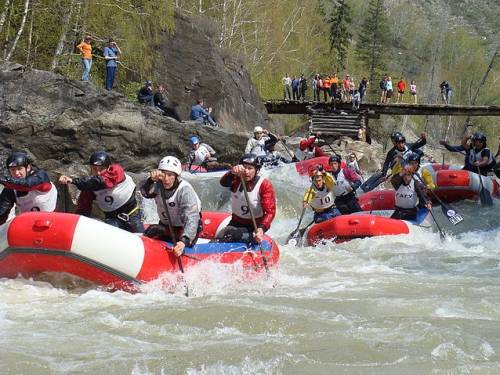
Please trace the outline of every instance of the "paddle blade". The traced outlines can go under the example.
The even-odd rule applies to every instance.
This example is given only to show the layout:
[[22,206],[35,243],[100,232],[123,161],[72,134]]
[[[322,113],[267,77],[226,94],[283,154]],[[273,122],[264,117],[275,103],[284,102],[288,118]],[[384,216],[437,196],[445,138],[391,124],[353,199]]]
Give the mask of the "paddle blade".
[[463,221],[464,219],[459,213],[455,211],[452,207],[443,205],[441,207],[443,213],[447,218],[453,225],[456,225]]
[[491,194],[488,189],[484,188],[484,185],[480,192],[480,200],[482,205],[485,206],[493,206],[493,201],[491,195]]
[[378,172],[373,175],[364,182],[360,187],[364,192],[368,192],[373,190],[374,189],[379,185],[382,183],[383,175],[381,172]]
[[297,230],[295,231],[289,235],[286,241],[287,244],[293,246],[300,246],[300,244],[302,241],[302,235],[299,230]]

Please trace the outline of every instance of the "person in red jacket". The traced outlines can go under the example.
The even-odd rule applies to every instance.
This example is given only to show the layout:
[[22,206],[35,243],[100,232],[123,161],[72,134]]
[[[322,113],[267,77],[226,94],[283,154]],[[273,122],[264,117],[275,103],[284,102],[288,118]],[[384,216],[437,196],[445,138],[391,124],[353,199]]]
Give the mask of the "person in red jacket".
[[103,151],[97,151],[91,155],[89,162],[91,170],[91,176],[85,177],[77,177],[73,178],[63,175],[59,179],[60,184],[74,184],[81,192],[78,201],[76,213],[85,216],[90,216],[94,199],[100,209],[104,212],[105,218],[105,222],[111,225],[131,232],[138,233],[144,232],[142,220],[142,215],[136,199],[136,186],[131,177],[126,174],[122,166],[117,163],[112,163],[110,155]]
[[5,185],[0,195],[0,224],[5,223],[12,208],[16,205],[21,213],[32,211],[39,211],[52,212],[56,209],[57,199],[57,190],[51,182],[47,173],[43,170],[34,167],[31,160],[25,152],[14,152],[6,159],[6,165],[10,175],[0,176],[0,184]]
[[401,78],[397,84],[397,88],[398,94],[397,99],[397,103],[403,103],[403,97],[405,93],[406,87],[406,83],[402,76]]
[[317,132],[317,134],[301,140],[299,144],[299,148],[295,150],[294,155],[294,161],[301,161],[311,159],[317,157],[328,156],[319,146],[315,146],[316,138],[321,134]]
[[[276,213],[276,199],[274,189],[271,181],[266,178],[259,176],[258,172],[262,166],[262,159],[252,154],[245,154],[241,159],[238,165],[231,168],[231,170],[221,177],[220,184],[225,187],[230,188],[231,192],[232,218],[228,225],[217,238],[226,242],[251,242],[255,239],[259,243],[263,240],[264,234],[270,227]],[[245,196],[241,181],[244,180],[247,188],[249,205]],[[251,212],[255,218],[257,227],[256,232],[252,222]]]

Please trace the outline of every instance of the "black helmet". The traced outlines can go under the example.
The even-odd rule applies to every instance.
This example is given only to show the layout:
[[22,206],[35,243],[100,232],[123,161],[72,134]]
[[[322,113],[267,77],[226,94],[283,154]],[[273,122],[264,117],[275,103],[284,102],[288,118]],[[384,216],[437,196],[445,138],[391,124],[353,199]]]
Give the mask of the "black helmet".
[[7,158],[6,163],[7,168],[11,167],[24,166],[31,164],[31,161],[27,153],[23,152],[14,152]]
[[91,155],[89,160],[89,164],[95,166],[102,166],[106,167],[110,165],[111,163],[111,159],[109,154],[104,151],[98,151],[96,152],[95,152]]
[[404,136],[401,133],[397,133],[394,138],[393,141],[397,143],[400,142],[406,142],[406,140]]
[[395,131],[396,132],[392,132],[390,136],[390,139],[393,141],[395,141],[396,138],[400,136],[402,137],[403,136],[402,133]]
[[341,156],[337,154],[334,154],[329,157],[328,163],[336,162],[341,163],[342,158],[341,157]]
[[244,154],[240,160],[240,164],[248,164],[252,165],[256,167],[256,169],[260,169],[262,166],[262,159],[261,157],[254,154]]
[[407,161],[409,162],[414,161],[418,161],[416,162],[420,163],[421,155],[419,153],[415,152],[411,152],[407,157]]
[[481,141],[485,143],[486,143],[486,137],[483,133],[477,132],[478,133],[474,133],[474,135],[472,137],[472,141]]

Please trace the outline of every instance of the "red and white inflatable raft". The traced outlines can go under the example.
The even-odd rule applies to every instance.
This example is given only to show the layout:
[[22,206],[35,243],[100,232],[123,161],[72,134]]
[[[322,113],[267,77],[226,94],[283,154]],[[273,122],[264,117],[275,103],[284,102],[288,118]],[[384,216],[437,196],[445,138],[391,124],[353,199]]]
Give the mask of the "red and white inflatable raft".
[[309,246],[313,246],[325,240],[333,240],[338,243],[344,242],[357,238],[361,238],[388,235],[411,234],[424,228],[428,229],[432,227],[432,219],[428,210],[422,208],[419,212],[415,221],[408,221],[393,219],[389,217],[381,215],[380,211],[385,211],[388,215],[395,207],[395,195],[394,190],[378,190],[366,193],[360,196],[358,200],[360,205],[364,212],[353,214],[339,216],[318,224],[313,224],[306,234],[307,242]]
[[[106,224],[100,221],[77,215],[62,213],[31,212],[20,215],[0,227],[0,277],[14,278],[20,275],[24,277],[35,277],[42,272],[67,273],[112,289],[136,290],[138,285],[158,278],[164,272],[179,272],[177,260],[167,243],[130,233]],[[259,271],[263,269],[263,259],[259,249],[249,248],[244,244],[222,243],[207,243],[231,220],[228,213],[204,212],[202,217],[204,228],[199,241],[193,248],[186,248],[186,256],[181,257],[184,270],[201,261],[209,259],[216,262],[227,263],[241,262],[243,267]],[[277,264],[279,259],[279,249],[275,241],[268,237],[263,243],[263,252],[269,266]]]
[[[467,199],[478,199],[481,188],[480,176],[473,172],[463,170],[461,166],[443,164],[426,164],[421,168],[428,170],[432,176],[436,188],[434,191],[439,198],[445,202],[450,202]],[[500,198],[500,186],[495,177],[489,177],[483,176],[481,177],[484,188],[488,190],[493,197]]]

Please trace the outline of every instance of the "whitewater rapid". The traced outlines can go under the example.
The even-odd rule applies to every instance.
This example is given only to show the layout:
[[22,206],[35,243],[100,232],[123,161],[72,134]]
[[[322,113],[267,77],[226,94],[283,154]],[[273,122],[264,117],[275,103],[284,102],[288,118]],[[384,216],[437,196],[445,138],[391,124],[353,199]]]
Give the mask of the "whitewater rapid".
[[[250,280],[242,276],[240,265],[199,264],[187,270],[185,277],[191,296],[186,299],[181,290],[168,290],[163,286],[171,284],[161,279],[144,286],[142,293],[107,292],[86,283],[62,276],[45,280],[0,279],[0,374],[362,374],[460,374],[465,373],[498,374],[500,370],[500,219],[498,201],[493,208],[482,208],[477,202],[467,201],[454,204],[466,220],[453,228],[436,209],[436,217],[448,236],[443,242],[436,232],[422,232],[415,236],[390,236],[356,240],[338,245],[329,243],[313,248],[282,245],[280,266],[272,270],[269,278],[264,274]],[[279,201],[279,211],[270,233],[281,244],[294,228],[301,210],[300,200],[309,181],[290,181],[288,175],[271,175]],[[206,209],[229,210],[228,193],[218,186],[217,180],[202,177],[193,182]],[[155,221],[154,207],[146,201],[148,221]]]

